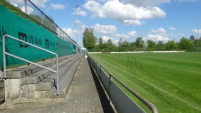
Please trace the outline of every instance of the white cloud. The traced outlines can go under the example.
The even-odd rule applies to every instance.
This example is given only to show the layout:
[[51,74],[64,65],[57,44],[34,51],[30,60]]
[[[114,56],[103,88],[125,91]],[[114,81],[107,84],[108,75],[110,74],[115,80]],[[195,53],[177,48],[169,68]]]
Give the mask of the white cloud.
[[150,39],[154,41],[159,41],[168,42],[166,41],[171,40],[169,38],[164,35],[156,34],[148,34],[147,37],[147,39]]
[[131,31],[126,34],[115,34],[116,37],[124,39],[127,38],[132,38],[136,36],[137,36],[137,32],[135,31]]
[[8,0],[8,2],[10,2],[12,4],[18,4],[16,5],[20,4],[20,5],[24,4],[24,0]]
[[65,5],[61,4],[53,4],[52,2],[51,6],[53,9],[60,10],[64,10],[65,9]]
[[[96,14],[95,13],[97,12],[97,14],[100,14],[101,13],[101,9],[100,9],[102,7],[101,4],[95,1],[92,0],[90,1],[88,1],[83,5],[83,7],[91,12],[94,13],[94,17]],[[97,11],[98,11],[98,12]]]
[[138,7],[134,5],[127,3],[129,4],[124,4],[118,0],[111,0],[107,1],[103,4],[101,4],[95,1],[88,1],[82,6],[90,12],[92,13],[92,17],[107,18],[109,18],[120,22],[126,24],[138,25],[142,25],[142,22],[139,20],[146,19],[150,19],[158,17],[163,17],[167,14],[165,12],[158,7]]
[[[28,6],[27,7],[27,14],[31,14],[34,10],[34,9]],[[22,6],[21,9],[24,13],[25,11],[25,6]]]
[[124,24],[133,25],[142,25],[143,23],[141,21],[137,20],[124,20],[123,22]]
[[75,24],[79,26],[84,24],[79,20],[77,20],[76,19]]
[[[45,3],[49,0],[31,0],[31,2],[32,2],[38,7],[45,7]],[[24,5],[24,0],[8,0],[9,2],[13,4]]]
[[176,28],[174,27],[169,27],[170,30],[176,30]]
[[107,0],[96,0],[99,2],[105,2]]
[[116,34],[115,36],[123,39],[128,38],[130,37],[126,34]]
[[129,34],[128,35],[131,37],[135,37],[137,35],[136,31],[131,31],[127,33]]
[[86,14],[88,13],[82,10],[78,7],[76,12],[76,9],[73,14],[77,15],[76,14],[78,15],[85,16],[88,15]]
[[74,23],[76,28],[78,29],[82,28],[80,29],[83,29],[87,26],[80,21],[81,20],[76,20],[75,23]]
[[107,35],[114,34],[117,30],[116,26],[112,25],[104,25],[96,24],[92,27],[94,28],[94,32],[101,35]]
[[38,7],[45,7],[45,3],[49,0],[30,0]]
[[116,26],[112,25],[104,25],[96,24],[93,26],[91,27],[94,28],[94,35],[97,36],[102,37],[105,43],[106,41],[107,43],[108,39],[111,39],[114,44],[117,44],[118,43],[118,39],[120,38],[125,39],[132,38],[136,36],[137,36],[137,32],[135,30],[128,32],[124,34],[122,33],[118,33],[118,28],[117,30]]
[[112,38],[108,36],[104,35],[105,36],[102,36],[103,41],[106,42],[110,39],[112,40]]
[[178,0],[178,2],[195,2],[200,0]]
[[201,29],[193,29],[192,32],[196,33],[200,35],[201,35]]
[[118,41],[118,40],[113,38],[109,36],[104,35],[103,37],[102,35],[103,42],[107,42],[110,38],[112,41],[112,43],[117,45]]
[[14,3],[9,3],[16,7],[19,7],[18,4]]
[[[62,28],[72,39],[77,40],[77,36],[79,39],[80,36],[80,34],[81,36],[84,30],[87,26],[83,24],[80,20],[76,20],[74,24],[75,24],[75,29],[69,28]],[[81,40],[80,38],[79,40]]]
[[166,42],[170,40],[171,39],[167,36],[169,36],[164,28],[161,28],[157,29],[152,29],[150,33],[147,35],[146,39],[149,40],[149,39],[155,41],[155,42],[160,41]]
[[150,31],[153,33],[162,34],[166,34],[166,30],[163,28],[158,28],[160,29],[155,29],[157,30],[153,29]]
[[150,6],[159,5],[163,3],[167,3],[171,1],[169,0],[122,0],[123,2],[124,3],[129,4],[127,3],[132,4],[138,6]]
[[62,28],[70,37],[74,37],[74,36],[76,32],[77,31],[70,28]]

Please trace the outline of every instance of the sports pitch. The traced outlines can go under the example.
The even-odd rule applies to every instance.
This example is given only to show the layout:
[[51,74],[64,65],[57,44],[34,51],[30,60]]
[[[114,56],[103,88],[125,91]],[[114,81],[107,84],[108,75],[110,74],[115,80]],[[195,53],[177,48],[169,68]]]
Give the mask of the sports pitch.
[[93,58],[102,66],[130,87],[139,93],[148,100],[155,105],[160,113],[201,113],[201,53],[188,52],[184,53],[151,53],[129,54],[91,54],[92,58]]

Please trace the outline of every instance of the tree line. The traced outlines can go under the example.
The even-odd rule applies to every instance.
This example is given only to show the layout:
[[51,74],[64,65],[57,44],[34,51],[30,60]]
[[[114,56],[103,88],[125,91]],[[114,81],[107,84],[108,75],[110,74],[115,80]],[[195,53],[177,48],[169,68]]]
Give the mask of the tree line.
[[197,39],[192,35],[188,38],[182,37],[179,42],[175,42],[174,40],[170,40],[166,42],[160,41],[156,42],[150,39],[146,41],[141,37],[137,37],[135,41],[133,42],[129,42],[120,38],[118,42],[118,44],[114,44],[111,39],[108,39],[107,42],[104,42],[102,37],[98,38],[95,36],[94,35],[93,30],[94,32],[93,28],[85,28],[83,35],[83,45],[85,48],[91,52],[115,52],[138,51],[172,51],[176,50],[193,51],[201,51],[201,37],[198,39]]

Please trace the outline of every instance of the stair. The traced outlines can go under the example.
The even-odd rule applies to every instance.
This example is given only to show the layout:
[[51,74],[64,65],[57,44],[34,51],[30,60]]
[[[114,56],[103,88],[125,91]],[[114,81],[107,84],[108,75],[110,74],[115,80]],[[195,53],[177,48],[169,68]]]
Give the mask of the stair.
[[[56,73],[55,73],[34,65],[25,66],[16,68],[13,69],[8,72],[7,73],[8,78],[13,79],[20,79],[20,84],[19,99],[35,99],[52,98],[56,98],[61,97],[59,98],[65,97],[67,93],[72,80],[76,72],[79,65],[80,61],[83,56],[82,54],[74,54],[76,55],[72,55],[59,58],[59,82],[60,86],[58,87],[60,90],[60,94],[61,95],[57,96],[56,91]],[[51,69],[56,70],[55,59],[54,59],[49,60],[44,62],[40,62],[40,64],[46,66]]]

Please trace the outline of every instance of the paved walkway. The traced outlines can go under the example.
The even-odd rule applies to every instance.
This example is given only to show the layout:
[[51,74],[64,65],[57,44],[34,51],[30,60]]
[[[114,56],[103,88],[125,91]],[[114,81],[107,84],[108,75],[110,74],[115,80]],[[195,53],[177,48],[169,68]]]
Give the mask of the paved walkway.
[[[56,99],[52,101],[35,103],[31,103],[15,104],[7,110],[0,110],[0,112],[5,113],[101,113],[106,112],[110,113],[114,111],[110,108],[107,107],[109,107],[108,102],[107,100],[101,100],[103,96],[99,89],[96,89],[100,87],[101,86],[96,84],[98,83],[94,83],[94,78],[91,71],[87,60],[83,58],[81,61],[77,74],[76,74],[74,79],[69,90],[69,92],[65,98],[60,99]],[[98,96],[101,95],[101,98]]]

